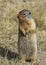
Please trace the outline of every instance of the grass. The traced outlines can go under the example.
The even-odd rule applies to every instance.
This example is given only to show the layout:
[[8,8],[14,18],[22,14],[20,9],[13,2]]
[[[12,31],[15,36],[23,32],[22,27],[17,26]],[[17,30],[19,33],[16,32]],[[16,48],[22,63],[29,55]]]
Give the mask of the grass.
[[[36,1],[37,0],[30,2],[30,0],[25,2],[17,0],[18,1],[14,0],[0,0],[0,47],[5,48],[5,47],[9,49],[11,51],[15,53],[18,53],[18,49],[17,45],[18,39],[18,28],[19,24],[18,23],[17,14],[18,14],[20,10],[25,9],[26,9],[30,10],[35,21],[37,25],[37,26],[38,30],[37,28],[38,42],[40,44],[38,44],[41,49],[41,50],[46,51],[46,5],[45,1],[40,2],[42,1],[40,0],[39,2],[38,0]],[[14,60],[14,58],[10,60],[8,60],[6,56],[4,57],[3,58],[0,54],[0,65],[32,65],[29,63],[23,63],[25,64],[21,63],[21,61],[17,58],[15,58]]]

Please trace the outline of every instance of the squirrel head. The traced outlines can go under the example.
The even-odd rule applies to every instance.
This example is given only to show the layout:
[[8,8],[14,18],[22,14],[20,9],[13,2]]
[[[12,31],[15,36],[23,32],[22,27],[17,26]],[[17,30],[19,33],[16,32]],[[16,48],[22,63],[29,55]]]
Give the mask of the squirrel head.
[[23,9],[25,10],[20,11],[17,17],[18,17],[19,20],[26,20],[27,18],[31,18],[32,16],[31,17],[31,12],[29,10]]

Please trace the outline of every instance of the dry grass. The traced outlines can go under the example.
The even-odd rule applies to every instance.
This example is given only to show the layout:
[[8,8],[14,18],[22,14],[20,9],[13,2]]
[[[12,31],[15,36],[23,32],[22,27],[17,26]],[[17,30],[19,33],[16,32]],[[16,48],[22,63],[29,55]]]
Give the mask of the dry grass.
[[[35,1],[37,0],[32,1],[34,0],[31,1],[29,0],[30,1],[26,0],[28,1],[22,0],[24,1],[20,0],[22,1],[16,0],[18,1],[14,0],[0,0],[0,47],[5,48],[5,47],[11,51],[15,53],[18,52],[17,46],[18,38],[18,24],[19,26],[18,22],[17,15],[19,11],[23,9],[27,9],[31,11],[33,17],[37,25],[38,30],[37,28],[38,42],[40,43],[38,44],[41,49],[41,50],[46,51],[46,4],[45,0],[43,1],[39,0]],[[21,62],[18,58],[14,59],[14,58],[10,60],[9,61],[5,55],[5,57],[1,57],[1,54],[0,57],[0,65],[32,65],[29,63],[24,63],[26,64],[21,63]]]

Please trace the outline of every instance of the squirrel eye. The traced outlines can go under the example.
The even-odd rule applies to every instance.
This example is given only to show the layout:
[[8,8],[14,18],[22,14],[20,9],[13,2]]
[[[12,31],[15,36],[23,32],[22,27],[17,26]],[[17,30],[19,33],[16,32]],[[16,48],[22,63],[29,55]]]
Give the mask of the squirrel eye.
[[31,14],[30,12],[29,14]]
[[25,14],[26,13],[22,14],[25,15]]

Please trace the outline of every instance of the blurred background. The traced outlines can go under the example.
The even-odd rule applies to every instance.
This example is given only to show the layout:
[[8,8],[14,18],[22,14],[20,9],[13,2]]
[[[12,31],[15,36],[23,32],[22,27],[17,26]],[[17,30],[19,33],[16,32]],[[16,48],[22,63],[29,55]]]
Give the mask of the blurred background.
[[[19,64],[24,65],[30,65],[25,63],[26,64],[22,64],[20,61],[18,62],[19,59],[17,59],[19,58],[15,59],[17,54],[14,53],[18,53],[18,49],[17,45],[18,41],[18,30],[19,26],[18,28],[19,24],[18,19],[17,20],[17,15],[21,10],[26,9],[30,10],[30,12],[31,12],[33,17],[35,21],[37,26],[37,30],[38,44],[38,48],[40,51],[41,53],[43,51],[46,55],[46,0],[0,0],[0,65],[21,65]],[[9,57],[12,58],[14,59],[8,60],[9,58]],[[45,60],[44,62],[46,62]],[[45,65],[44,63],[43,65]],[[14,55],[14,58],[13,57]]]

